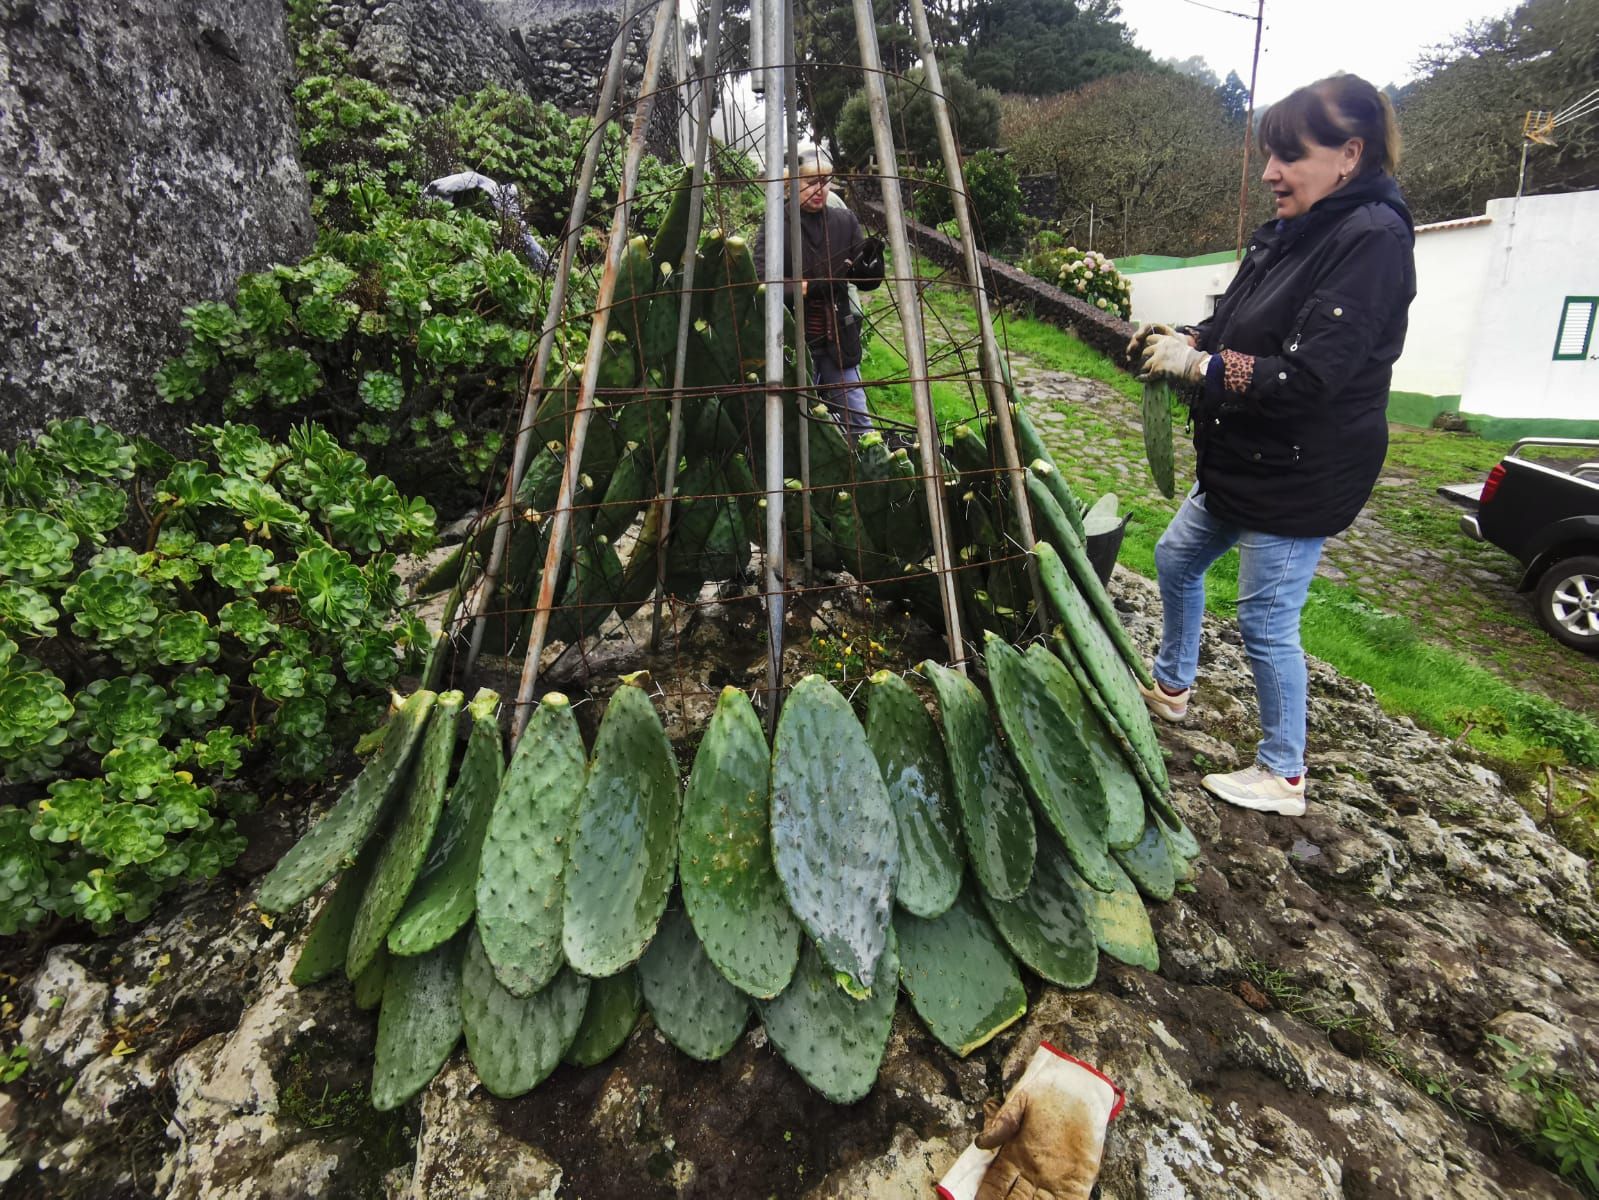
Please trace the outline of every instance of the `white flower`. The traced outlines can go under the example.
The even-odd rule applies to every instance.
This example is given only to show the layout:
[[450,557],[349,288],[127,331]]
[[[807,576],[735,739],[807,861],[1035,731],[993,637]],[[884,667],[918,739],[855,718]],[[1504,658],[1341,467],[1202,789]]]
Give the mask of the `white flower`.
[[1107,304],[1105,299],[1101,298],[1096,301],[1096,305],[1101,309],[1107,308]]

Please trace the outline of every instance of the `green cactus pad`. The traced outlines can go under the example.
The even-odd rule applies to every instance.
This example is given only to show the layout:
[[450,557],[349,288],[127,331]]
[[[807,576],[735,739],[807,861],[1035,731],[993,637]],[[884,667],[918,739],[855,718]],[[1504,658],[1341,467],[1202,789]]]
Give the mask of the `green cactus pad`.
[[1167,383],[1152,383],[1144,384],[1142,398],[1142,422],[1144,446],[1152,478],[1161,494],[1169,500],[1175,496],[1175,464],[1171,388]]
[[1149,713],[1123,660],[1074,583],[1059,555],[1047,542],[1039,542],[1035,548],[1042,584],[1063,626],[1066,637],[1119,729],[1125,734],[1151,779],[1164,791],[1170,789],[1165,766]]
[[1107,812],[1107,842],[1112,849],[1132,847],[1143,836],[1144,800],[1142,789],[1121,747],[1107,728],[1088,695],[1084,693],[1066,666],[1040,642],[1028,646],[1025,655],[1029,668],[1051,692],[1074,723],[1088,749],[1104,792]]
[[391,924],[404,907],[431,844],[446,797],[449,770],[455,742],[456,717],[465,698],[460,691],[439,694],[411,779],[404,806],[382,838],[382,848],[352,928],[346,970],[352,979],[362,973],[386,938]]
[[1174,854],[1158,821],[1150,818],[1139,843],[1131,849],[1115,851],[1115,857],[1142,894],[1156,901],[1169,901],[1173,896],[1177,879],[1173,858],[1180,860],[1182,856]]
[[392,954],[406,956],[426,953],[453,937],[472,917],[481,848],[504,772],[503,753],[496,713],[499,697],[491,691],[483,690],[467,705],[472,719],[467,748],[422,871],[404,909],[388,932],[388,946]]
[[986,631],[985,652],[996,708],[1021,775],[1037,807],[1065,845],[1080,873],[1094,886],[1106,891],[1114,886],[1106,843],[1107,813],[1103,791],[1088,750],[1071,719],[1042,680],[1029,669],[1023,656],[991,631]]
[[723,690],[696,756],[685,796],[679,840],[679,873],[685,908],[712,962],[733,985],[757,998],[771,998],[786,988],[799,959],[800,927],[786,901],[773,863],[769,813],[770,754],[758,716],[745,693],[729,686]]
[[834,973],[811,942],[806,942],[795,978],[778,998],[760,1005],[761,1017],[769,1039],[782,1058],[813,1088],[833,1103],[851,1103],[865,1096],[872,1087],[888,1043],[898,991],[898,957],[891,933],[872,975],[878,982],[864,999],[856,1000],[838,986]]
[[772,841],[776,869],[791,907],[827,962],[861,993],[874,985],[874,970],[888,935],[898,855],[894,818],[887,791],[865,735],[848,702],[825,680],[815,674],[804,676],[787,698],[773,741],[771,805]]
[[566,696],[551,692],[540,700],[524,731],[501,784],[483,845],[476,885],[477,930],[500,983],[516,995],[528,996],[547,985],[561,967],[562,878],[575,810],[583,788],[586,770],[584,746]]
[[581,1024],[571,1045],[564,1055],[564,1061],[574,1066],[591,1067],[607,1059],[623,1045],[636,1025],[642,1006],[642,996],[637,970],[630,969],[615,975],[592,981]]
[[968,856],[981,887],[989,895],[1012,900],[1026,889],[1032,873],[1037,837],[1026,795],[1000,743],[981,693],[968,679],[928,659],[919,669],[931,682],[937,695],[950,767]]
[[295,966],[291,971],[290,980],[297,987],[307,986],[342,970],[347,960],[351,931],[381,846],[375,840],[364,847],[356,862],[342,873],[332,894],[313,920]]
[[1166,828],[1167,839],[1176,853],[1185,859],[1191,861],[1199,857],[1201,850],[1200,844],[1185,823],[1179,819]]
[[659,1030],[673,1045],[691,1057],[705,1062],[720,1059],[736,1044],[749,1020],[750,998],[727,981],[708,956],[685,912],[673,908],[664,915],[657,933],[639,963],[638,973],[645,1001]]
[[600,726],[585,788],[575,817],[565,880],[562,944],[573,968],[590,977],[609,976],[636,962],[656,929],[675,875],[679,798],[674,754],[657,713],[643,687],[626,682],[611,697]]
[[1026,995],[1013,958],[968,887],[945,913],[929,921],[901,911],[895,917],[900,963],[900,979],[917,1012],[935,1038],[959,1057],[967,1056],[1024,1015],[1027,1006]]
[[1065,850],[1047,829],[1041,835],[1033,877],[1027,891],[1014,900],[1004,901],[983,895],[983,903],[993,923],[1016,956],[1039,976],[1063,988],[1082,988],[1094,982],[1099,958],[1095,928],[1079,897],[1079,887],[1087,888],[1075,874]]
[[1073,871],[1068,871],[1067,877],[1092,925],[1097,943],[1102,951],[1121,962],[1155,971],[1159,966],[1158,948],[1143,900],[1132,881],[1119,866],[1114,866],[1118,883],[1114,891],[1102,892],[1092,888]]
[[461,994],[462,960],[465,938],[455,938],[425,953],[412,957],[391,959],[385,980],[376,1041],[371,1097],[374,1108],[382,1112],[396,1108],[421,1091],[440,1069],[462,1034]]
[[365,969],[352,980],[353,1001],[358,1008],[365,1011],[377,1008],[381,1002],[385,985],[389,958],[386,948],[382,944]]
[[561,970],[545,988],[527,997],[518,997],[502,986],[475,930],[469,937],[462,973],[461,999],[462,1023],[471,1061],[486,1089],[496,1097],[511,1098],[524,1094],[548,1077],[574,1042],[584,1014],[591,983],[568,968]]
[[901,676],[885,670],[872,675],[868,704],[867,737],[882,774],[893,808],[899,843],[899,870],[894,897],[901,907],[918,917],[932,918],[946,911],[959,893],[964,862],[952,785],[941,739],[936,726],[917,694]]
[[264,911],[283,912],[301,902],[328,881],[346,861],[354,857],[378,823],[406,777],[406,767],[437,696],[432,691],[420,690],[409,697],[391,719],[382,747],[351,784],[334,808],[288,851],[262,883],[257,903]]

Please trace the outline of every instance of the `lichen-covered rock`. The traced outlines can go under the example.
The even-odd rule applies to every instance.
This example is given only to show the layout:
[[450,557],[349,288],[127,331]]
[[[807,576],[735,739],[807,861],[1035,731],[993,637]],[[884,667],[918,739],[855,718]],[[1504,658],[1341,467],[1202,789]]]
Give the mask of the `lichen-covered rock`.
[[127,0],[112,6],[92,0],[29,0],[0,10],[0,162],[0,324],[9,332],[0,347],[0,448],[39,429],[50,418],[85,415],[127,431],[156,432],[178,425],[155,397],[152,372],[179,345],[181,308],[202,299],[230,299],[238,275],[276,261],[295,261],[309,248],[313,231],[289,98],[290,65],[281,0]]

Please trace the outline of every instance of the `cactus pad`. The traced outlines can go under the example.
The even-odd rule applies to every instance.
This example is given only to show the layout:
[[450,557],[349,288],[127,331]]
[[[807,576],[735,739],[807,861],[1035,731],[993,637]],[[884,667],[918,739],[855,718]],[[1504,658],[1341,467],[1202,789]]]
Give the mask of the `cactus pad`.
[[901,911],[895,917],[900,963],[900,979],[914,1007],[936,1039],[959,1057],[966,1057],[1026,1013],[1026,997],[1014,959],[968,889],[963,890],[950,910],[929,921]]
[[674,908],[665,914],[656,935],[639,963],[638,974],[646,1003],[658,1028],[671,1043],[690,1057],[703,1061],[718,1060],[732,1048],[747,1025],[751,1000],[727,980],[710,960],[686,914]]
[[584,791],[575,817],[565,878],[562,942],[569,963],[583,974],[596,978],[614,974],[637,961],[656,929],[675,875],[679,798],[674,753],[655,709],[643,687],[627,682],[612,695],[602,720]]
[[461,1004],[463,1028],[471,1061],[486,1089],[495,1096],[512,1099],[532,1089],[552,1072],[573,1043],[582,1020],[590,987],[589,981],[569,970],[561,970],[543,990],[521,998],[502,987],[475,931],[469,937],[462,973]]
[[1140,891],[1149,898],[1158,901],[1169,901],[1174,893],[1176,882],[1174,860],[1182,857],[1173,853],[1158,821],[1150,819],[1138,844],[1132,848],[1115,852],[1115,857]]
[[343,871],[331,896],[318,912],[309,929],[290,979],[296,987],[303,987],[321,980],[342,969],[347,960],[350,935],[365,889],[381,847],[370,841],[353,865]]
[[345,861],[355,856],[383,815],[388,804],[406,778],[405,769],[436,699],[432,691],[420,690],[407,699],[390,721],[381,747],[326,816],[289,850],[264,880],[257,901],[266,912],[282,912],[298,904],[331,879]]
[[1018,958],[1039,976],[1064,988],[1082,988],[1093,982],[1097,971],[1098,953],[1095,928],[1079,896],[1079,887],[1091,891],[1075,874],[1065,850],[1047,830],[1041,836],[1032,882],[1026,892],[1014,900],[1005,901],[983,896],[984,905],[996,928]]
[[1152,478],[1160,492],[1166,499],[1173,499],[1175,492],[1175,475],[1173,421],[1171,407],[1171,390],[1168,384],[1151,382],[1144,385],[1142,397],[1142,421],[1144,446]]
[[758,716],[746,695],[734,687],[724,688],[696,756],[684,799],[679,841],[679,872],[685,908],[712,962],[733,985],[757,998],[771,998],[786,988],[799,959],[800,927],[786,901],[773,864],[769,813],[770,754]]
[[564,1055],[564,1062],[580,1067],[591,1067],[609,1057],[623,1045],[637,1023],[642,1005],[642,997],[637,971],[630,969],[615,975],[592,981],[580,1026],[572,1043]]
[[946,747],[969,860],[985,893],[1010,900],[1024,892],[1032,873],[1037,838],[1026,795],[1001,746],[982,695],[972,683],[958,673],[928,660],[919,668],[932,684],[938,699]]
[[382,1112],[398,1107],[422,1090],[440,1069],[462,1034],[461,983],[464,938],[455,938],[419,956],[391,958],[385,981],[377,1033],[371,1097],[374,1108]]
[[547,985],[561,967],[562,877],[575,809],[584,784],[586,753],[566,696],[550,692],[541,699],[527,725],[501,785],[482,848],[476,885],[477,931],[501,984],[518,996],[530,995]]
[[1094,930],[1096,941],[1103,952],[1124,963],[1156,971],[1159,966],[1158,948],[1144,903],[1135,886],[1119,866],[1112,865],[1118,880],[1114,892],[1101,892],[1088,886],[1075,872],[1069,870],[1067,878],[1073,886]]
[[867,737],[889,793],[897,827],[900,853],[895,899],[902,908],[919,917],[934,918],[948,909],[959,893],[963,864],[952,786],[943,745],[936,726],[917,694],[902,677],[888,670],[873,674],[868,705]]
[[795,686],[784,707],[774,738],[771,801],[772,841],[776,869],[792,909],[829,964],[847,977],[858,994],[874,986],[874,971],[888,934],[898,855],[893,813],[883,780],[864,733],[847,701],[823,678],[808,674]]
[[389,956],[385,947],[381,944],[365,969],[352,980],[353,1001],[358,1009],[368,1011],[377,1008],[381,1002],[385,985]]

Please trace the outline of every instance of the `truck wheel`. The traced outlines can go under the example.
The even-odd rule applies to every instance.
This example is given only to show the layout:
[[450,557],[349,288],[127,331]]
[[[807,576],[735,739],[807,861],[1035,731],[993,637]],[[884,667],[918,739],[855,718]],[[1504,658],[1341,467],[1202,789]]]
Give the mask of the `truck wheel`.
[[1537,614],[1540,622],[1550,634],[1565,645],[1587,652],[1599,652],[1599,556],[1576,556],[1556,562],[1540,578],[1536,591]]

